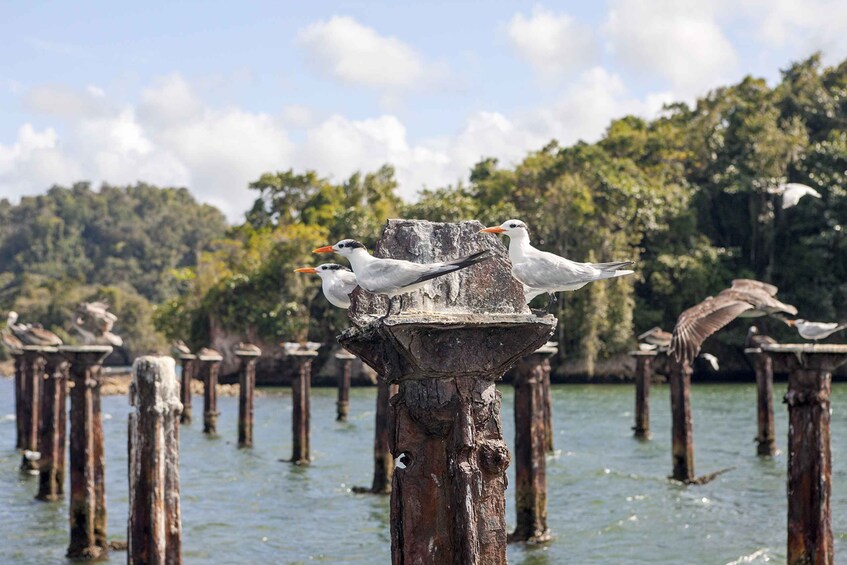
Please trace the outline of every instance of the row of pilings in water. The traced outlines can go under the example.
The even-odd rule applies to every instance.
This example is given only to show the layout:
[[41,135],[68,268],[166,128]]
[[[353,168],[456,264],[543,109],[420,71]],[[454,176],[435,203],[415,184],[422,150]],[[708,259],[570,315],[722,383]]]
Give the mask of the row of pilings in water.
[[[23,452],[21,470],[39,473],[37,499],[53,502],[64,495],[66,391],[70,385],[70,538],[67,557],[96,557],[106,551],[103,435],[99,393],[100,363],[111,348],[98,346],[49,348],[30,346],[14,354],[17,434],[17,447]],[[785,399],[789,414],[788,463],[788,539],[789,563],[832,563],[833,559],[830,503],[831,459],[829,443],[829,396],[832,370],[847,360],[847,355],[808,345],[804,351],[785,351],[786,346],[775,346],[775,350],[746,349],[755,369],[757,388],[757,454],[768,457],[775,454],[773,391],[774,365],[789,373],[789,387]],[[192,416],[191,379],[198,378],[204,382],[203,432],[215,435],[218,412],[215,392],[221,357],[184,354],[179,359],[183,369],[180,383],[156,358],[142,357],[134,368],[131,404],[138,409],[130,418],[130,499],[129,546],[131,562],[150,562],[148,553],[164,547],[166,563],[179,562],[179,499],[178,454],[179,422],[189,423]],[[550,396],[550,358],[557,350],[550,343],[520,360],[514,374],[516,528],[508,537],[509,541],[543,542],[550,539],[546,511],[545,455],[553,450]],[[693,431],[690,404],[691,368],[671,363],[673,479],[692,485],[706,480],[694,474]],[[390,449],[392,435],[389,400],[399,390],[381,378],[377,395],[374,480],[369,492],[390,493],[395,455],[405,468],[402,453]],[[292,413],[293,450],[291,461],[302,465],[309,463],[309,390],[313,351],[296,356],[299,369],[292,383],[294,409]],[[635,438],[650,439],[650,385],[656,352],[635,352]],[[252,447],[255,364],[259,353],[241,353],[238,446]],[[349,390],[354,356],[342,351],[337,356],[339,363],[337,419],[343,421],[348,415]],[[166,478],[157,490],[150,487],[159,475]],[[146,539],[163,532],[164,539]],[[404,506],[403,501],[396,501],[391,508]]]
[[[505,564],[507,541],[544,541],[551,535],[547,527],[545,453],[552,448],[549,401],[549,358],[554,350],[543,346],[558,323],[553,317],[527,313],[522,287],[512,278],[505,250],[493,236],[483,242],[478,221],[453,224],[390,220],[375,252],[425,262],[456,258],[482,247],[493,250],[493,259],[435,281],[431,290],[410,295],[409,314],[374,319],[373,314],[385,312],[385,303],[354,290],[350,313],[355,326],[338,337],[341,344],[379,373],[376,422],[374,492],[391,491],[390,518],[392,563]],[[61,496],[64,467],[64,379],[70,379],[70,557],[96,557],[107,550],[103,476],[104,450],[99,394],[100,364],[110,347],[26,349],[16,355],[18,446],[24,452],[22,466],[40,472],[39,497],[48,500]],[[218,410],[215,387],[222,359],[216,355],[182,355],[183,383],[176,382],[173,360],[143,356],[134,364],[131,397],[134,406],[128,442],[130,454],[130,515],[128,533],[129,563],[179,563],[181,559],[178,457],[180,419],[191,421],[190,381],[195,375],[204,381],[203,431],[216,434]],[[847,360],[847,351],[836,346],[768,345],[753,354],[760,388],[759,450],[773,453],[772,371],[789,372],[788,507],[788,563],[833,563],[830,500],[829,396],[832,370]],[[690,396],[691,366],[670,363],[674,480],[693,485],[706,480],[695,476]],[[505,527],[506,470],[512,459],[502,435],[499,394],[494,383],[515,364],[515,445],[517,528],[509,535]],[[301,351],[293,384],[293,463],[309,462],[309,395],[312,352]],[[239,446],[252,445],[252,404],[256,355],[243,355],[240,372]],[[649,436],[649,355],[637,355],[636,435]],[[346,416],[350,358],[340,362],[339,418]]]

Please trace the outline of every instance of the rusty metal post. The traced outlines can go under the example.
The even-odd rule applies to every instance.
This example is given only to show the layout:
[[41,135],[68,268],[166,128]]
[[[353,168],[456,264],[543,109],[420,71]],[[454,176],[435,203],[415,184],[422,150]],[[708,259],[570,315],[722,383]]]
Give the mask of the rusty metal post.
[[686,483],[695,481],[693,437],[691,408],[690,389],[692,369],[689,363],[681,364],[669,358],[671,368],[670,379],[670,392],[671,400],[673,472],[671,478]]
[[311,373],[312,359],[318,355],[318,351],[303,350],[287,353],[295,358],[297,365],[297,373],[292,381],[293,412],[292,417],[292,453],[291,462],[298,465],[308,465],[310,461],[310,405]]
[[523,358],[518,365],[514,380],[515,463],[516,483],[515,487],[517,524],[515,530],[509,537],[509,541],[540,543],[551,539],[547,523],[546,453],[546,438],[543,383],[545,371],[549,373],[551,356],[557,352],[557,346],[546,344],[531,354]]
[[70,394],[71,399],[70,416],[70,454],[69,458],[70,476],[70,543],[66,554],[68,558],[96,559],[108,550],[106,532],[105,477],[104,442],[100,401],[100,377],[102,360],[112,351],[112,346],[59,346],[59,350],[70,363],[70,379],[73,384]]
[[757,417],[758,429],[756,438],[757,446],[757,454],[763,456],[773,456],[777,452],[775,436],[773,398],[773,362],[770,356],[763,353],[761,349],[755,348],[746,348],[745,353],[753,360],[757,387]]
[[15,350],[10,352],[14,360],[14,382],[15,404],[16,428],[16,449],[21,450],[24,448],[25,427],[24,422],[25,382],[25,362],[23,352],[19,350]]
[[629,354],[634,357],[636,361],[635,380],[635,423],[632,429],[634,430],[634,437],[641,439],[649,439],[651,435],[650,430],[649,401],[650,382],[653,374],[652,365],[654,359],[657,354],[655,351],[633,351]]
[[[552,420],[552,401],[551,378],[551,367],[549,361],[542,366],[542,383],[543,405],[544,420],[545,440],[545,446],[546,452],[551,453],[555,452],[554,445],[554,432]],[[557,342],[549,342],[545,345],[558,348]]]
[[193,354],[179,354],[179,358],[182,369],[180,383],[180,398],[183,408],[180,418],[182,424],[190,424],[192,417],[192,396],[191,385],[197,371],[197,356]]
[[182,406],[179,400],[179,387],[175,373],[174,358],[146,356],[137,358],[133,365],[133,380],[130,392],[130,405],[135,408],[129,415],[128,453],[129,457],[129,511],[127,547],[129,564],[176,565],[181,564],[181,518],[179,476],[179,416]]
[[557,324],[553,316],[535,317],[526,306],[522,287],[512,278],[505,249],[496,238],[480,234],[480,222],[439,223],[411,220],[390,220],[373,254],[425,263],[453,259],[483,249],[492,249],[492,259],[430,282],[425,289],[402,296],[402,314],[386,316],[388,301],[357,289],[353,294],[349,314],[355,325],[338,337],[341,344],[377,371],[381,380],[399,384],[399,391],[390,402],[392,413],[391,452],[396,462],[391,491],[391,529],[392,563],[505,564],[506,556],[505,486],[510,455],[503,439],[500,413],[501,397],[494,384],[510,366],[545,343]]
[[335,355],[339,369],[338,382],[337,413],[336,421],[347,421],[349,410],[349,394],[351,382],[353,361],[357,358],[344,350],[340,350]]
[[763,344],[762,349],[773,361],[775,369],[789,371],[788,391],[784,399],[789,412],[788,464],[787,563],[791,565],[810,564],[830,565],[834,563],[831,506],[830,502],[832,474],[830,442],[830,393],[832,371],[847,362],[847,345],[777,344]]
[[40,415],[42,382],[44,378],[44,370],[46,362],[44,356],[44,348],[40,346],[24,345],[23,350],[24,366],[23,381],[24,385],[23,406],[23,452],[20,469],[23,473],[38,474],[40,453],[38,445],[41,419]]
[[200,351],[197,357],[200,367],[199,366],[200,377],[203,381],[204,385],[204,426],[203,433],[211,435],[216,435],[216,430],[217,418],[219,414],[217,410],[217,385],[221,362],[224,358],[215,351],[208,349]]
[[66,392],[69,367],[65,358],[53,347],[45,347],[43,352],[46,360],[41,401],[41,416],[42,424],[39,442],[40,457],[39,464],[39,489],[35,499],[49,501],[56,501],[64,496],[65,451],[67,411],[66,406]]
[[251,349],[237,349],[233,352],[241,359],[239,375],[239,404],[238,427],[238,447],[253,447],[253,427],[255,376],[256,360],[261,354],[261,350],[249,348]]

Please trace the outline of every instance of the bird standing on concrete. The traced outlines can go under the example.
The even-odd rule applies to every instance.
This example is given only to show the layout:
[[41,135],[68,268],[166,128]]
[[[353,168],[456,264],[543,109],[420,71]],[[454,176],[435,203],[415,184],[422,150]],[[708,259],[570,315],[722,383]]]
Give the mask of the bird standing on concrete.
[[745,343],[745,348],[760,349],[764,345],[769,345],[778,343],[775,339],[769,336],[760,334],[758,328],[755,326],[751,326],[748,331]]
[[790,208],[798,204],[801,198],[808,195],[820,199],[822,195],[812,188],[806,185],[798,183],[785,183],[773,188],[767,189],[770,194],[778,194],[782,196],[782,209]]
[[638,341],[653,345],[659,348],[666,349],[671,345],[672,334],[661,329],[660,327],[656,326],[636,337]]
[[673,331],[670,350],[677,361],[691,363],[705,340],[737,317],[757,317],[785,312],[796,316],[797,309],[793,306],[783,303],[776,299],[777,287],[763,282],[747,279],[732,280],[732,286],[713,297],[709,297],[700,303],[684,311],[679,317]]
[[392,299],[397,296],[420,289],[430,280],[471,266],[492,257],[491,250],[485,250],[452,261],[424,264],[404,260],[374,257],[368,253],[364,245],[352,239],[345,239],[333,245],[321,247],[313,251],[317,253],[339,253],[347,258],[356,277],[358,285],[369,292],[389,297],[389,307],[387,315],[391,313]]
[[118,318],[113,313],[108,311],[109,303],[101,301],[79,303],[72,317],[72,326],[80,335],[86,345],[110,345],[118,348],[124,344],[122,338],[111,331]]
[[606,263],[580,263],[535,248],[531,245],[526,224],[519,220],[511,219],[498,226],[485,228],[480,232],[491,233],[501,233],[509,236],[509,256],[512,263],[512,276],[523,284],[527,301],[543,293],[553,294],[560,291],[573,291],[581,288],[590,282],[632,274],[635,271],[623,269],[635,264],[631,261],[625,261]]
[[331,263],[327,263],[312,267],[295,268],[295,272],[313,274],[317,274],[321,279],[321,285],[323,294],[330,303],[336,307],[346,309],[350,307],[350,295],[358,284],[356,276],[350,269],[341,265]]
[[837,332],[847,328],[847,323],[840,324],[836,322],[831,322],[827,323],[821,322],[812,322],[802,319],[797,319],[793,320],[785,320],[785,323],[796,328],[800,336],[805,339],[815,341],[824,339]]
[[29,324],[17,324],[18,314],[13,311],[9,311],[7,319],[7,327],[11,334],[23,343],[23,345],[29,345],[47,347],[55,347],[63,344],[62,340],[54,333],[39,327]]

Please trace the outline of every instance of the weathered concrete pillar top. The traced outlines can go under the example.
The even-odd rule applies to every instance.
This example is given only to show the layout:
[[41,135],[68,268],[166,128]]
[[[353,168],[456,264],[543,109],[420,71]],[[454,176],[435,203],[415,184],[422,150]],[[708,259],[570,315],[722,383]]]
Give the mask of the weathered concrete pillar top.
[[193,354],[180,353],[177,357],[181,360],[193,360],[197,359],[197,356]]
[[654,350],[650,351],[634,350],[628,352],[628,355],[635,357],[654,357],[658,355],[659,351]]
[[204,362],[218,362],[224,360],[221,354],[215,350],[208,348],[203,348],[197,352],[197,359]]
[[30,352],[46,354],[47,353],[58,353],[59,351],[58,347],[50,346],[24,345],[17,352],[23,353]]
[[315,342],[308,342],[304,343],[294,342],[282,342],[281,345],[282,345],[286,355],[298,357],[316,357],[318,354],[318,350],[322,344]]
[[257,357],[261,356],[261,349],[256,346],[252,344],[240,344],[239,343],[240,347],[236,346],[233,350],[234,354],[239,357]]
[[847,362],[847,344],[764,344],[760,350],[770,355],[775,363],[775,371],[788,371],[798,368],[819,370],[830,372]]
[[388,220],[374,255],[425,263],[457,259],[489,248],[494,253],[491,259],[433,280],[421,289],[403,296],[401,314],[382,318],[388,310],[388,302],[384,296],[377,296],[358,288],[352,293],[349,314],[354,326],[339,336],[341,344],[371,366],[382,377],[391,382],[407,378],[477,376],[496,379],[518,360],[545,344],[557,323],[552,315],[537,317],[526,306],[522,285],[512,277],[507,250],[496,236],[479,232],[484,226],[479,222],[440,223],[417,220]]
[[354,360],[358,358],[349,352],[343,349],[342,349],[335,353],[335,358],[339,360]]
[[179,387],[175,372],[175,360],[171,357],[143,356],[137,358],[132,365],[132,382],[130,387],[129,400],[130,406],[137,406],[137,397],[140,387],[148,388],[155,387],[155,402],[150,409],[163,414],[173,411],[181,411],[183,406],[180,400]]
[[77,360],[79,357],[88,358],[88,362],[95,365],[101,363],[113,350],[113,346],[103,345],[83,345],[79,346],[69,345],[62,345],[57,348],[60,353],[70,360]]

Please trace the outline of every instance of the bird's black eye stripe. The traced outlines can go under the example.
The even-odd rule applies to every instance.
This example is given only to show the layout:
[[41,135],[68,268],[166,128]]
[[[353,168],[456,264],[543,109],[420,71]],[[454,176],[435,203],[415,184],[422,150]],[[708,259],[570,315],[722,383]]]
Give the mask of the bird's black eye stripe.
[[343,248],[347,245],[342,243],[340,245],[339,243],[339,248]]
[[511,224],[510,225],[511,228],[516,228],[517,226],[517,224],[513,223]]

